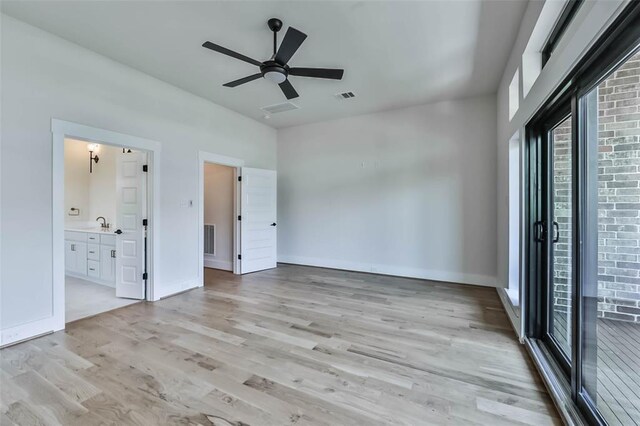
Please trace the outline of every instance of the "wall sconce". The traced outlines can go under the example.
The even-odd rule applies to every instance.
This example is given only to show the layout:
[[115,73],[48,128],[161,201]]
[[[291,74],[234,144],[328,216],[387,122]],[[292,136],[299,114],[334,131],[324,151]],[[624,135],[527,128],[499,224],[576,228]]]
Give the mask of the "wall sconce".
[[93,143],[88,145],[88,149],[90,154],[90,173],[92,173],[93,163],[93,162],[98,163],[99,159],[98,154],[94,155],[94,151],[96,154],[99,150],[99,144],[98,144]]

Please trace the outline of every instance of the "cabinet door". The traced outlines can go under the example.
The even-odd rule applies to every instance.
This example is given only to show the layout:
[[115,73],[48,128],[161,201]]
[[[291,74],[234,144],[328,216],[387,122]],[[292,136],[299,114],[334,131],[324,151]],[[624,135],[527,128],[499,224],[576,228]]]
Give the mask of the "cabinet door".
[[115,282],[115,247],[109,246],[101,246],[100,261],[100,271],[101,279],[105,281],[111,282]]
[[73,271],[78,274],[87,275],[87,244],[80,242],[74,242],[76,257],[75,270]]
[[76,266],[76,253],[74,250],[74,242],[70,241],[65,241],[65,272],[75,272]]

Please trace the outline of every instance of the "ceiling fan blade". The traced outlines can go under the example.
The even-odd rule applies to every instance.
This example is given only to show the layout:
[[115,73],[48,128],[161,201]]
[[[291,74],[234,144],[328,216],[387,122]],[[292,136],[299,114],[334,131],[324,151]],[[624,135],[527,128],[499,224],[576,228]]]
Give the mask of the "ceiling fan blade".
[[289,74],[291,75],[303,77],[307,77],[342,80],[344,69],[313,68],[289,68]]
[[227,83],[222,86],[229,87],[235,87],[249,82],[258,79],[262,77],[262,73],[259,73],[252,75],[233,81]]
[[260,66],[263,64],[258,61],[236,52],[208,41],[201,46],[215,51],[249,63],[253,65]]
[[285,65],[295,53],[298,49],[302,43],[307,37],[307,35],[296,29],[292,27],[289,27],[277,52],[275,57],[275,61],[282,65]]
[[287,98],[287,99],[291,99],[299,97],[299,95],[298,94],[289,81],[290,80],[285,80],[284,82],[279,84],[280,88]]

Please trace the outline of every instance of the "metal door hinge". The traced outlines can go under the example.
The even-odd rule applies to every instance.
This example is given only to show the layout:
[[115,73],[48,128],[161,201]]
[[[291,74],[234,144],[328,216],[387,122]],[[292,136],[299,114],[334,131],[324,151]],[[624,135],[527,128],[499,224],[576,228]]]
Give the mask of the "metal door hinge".
[[238,221],[239,221],[243,220],[241,219],[241,215],[238,216]]
[[241,182],[242,180],[242,176],[238,176],[238,181]]
[[142,221],[142,225],[144,226],[148,226],[148,219],[143,219]]
[[148,279],[148,275],[147,272],[144,272],[142,276],[143,280],[147,280]]
[[143,173],[144,172],[148,172],[148,164],[147,166],[146,164],[142,166]]
[[241,256],[239,253],[238,258],[238,260],[241,260]]

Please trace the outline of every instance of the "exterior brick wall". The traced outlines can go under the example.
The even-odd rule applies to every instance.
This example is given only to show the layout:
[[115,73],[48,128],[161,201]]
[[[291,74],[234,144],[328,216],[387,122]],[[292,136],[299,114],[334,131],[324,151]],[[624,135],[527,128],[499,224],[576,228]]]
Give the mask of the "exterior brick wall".
[[553,172],[554,190],[554,219],[558,222],[559,234],[558,242],[554,246],[554,262],[553,269],[554,291],[554,302],[557,311],[561,311],[570,314],[571,284],[571,263],[572,248],[571,219],[572,215],[571,206],[572,188],[571,161],[572,157],[571,146],[571,118],[570,117],[553,130],[554,154],[554,168]]
[[600,85],[598,89],[599,103],[599,158],[598,162],[599,198],[598,240],[599,248],[598,269],[599,273],[598,292],[599,299],[598,314],[606,318],[640,322],[640,109],[640,53],[632,58]]
[[[598,179],[599,189],[598,232],[598,316],[607,318],[640,323],[640,54],[636,54],[598,87],[599,107],[599,137]],[[554,208],[561,232],[561,239],[556,245],[556,256],[554,264],[554,280],[555,304],[558,311],[566,312],[570,289],[570,232],[569,221],[571,216],[570,203],[570,148],[568,144],[570,123],[564,123],[553,132],[556,143],[554,150]]]

